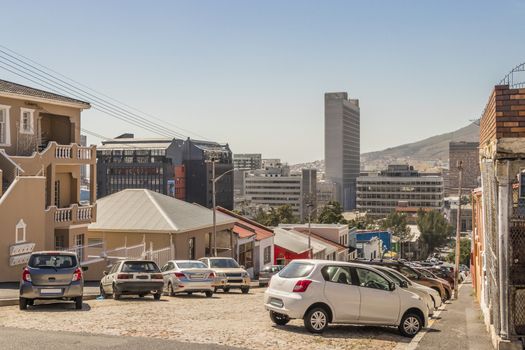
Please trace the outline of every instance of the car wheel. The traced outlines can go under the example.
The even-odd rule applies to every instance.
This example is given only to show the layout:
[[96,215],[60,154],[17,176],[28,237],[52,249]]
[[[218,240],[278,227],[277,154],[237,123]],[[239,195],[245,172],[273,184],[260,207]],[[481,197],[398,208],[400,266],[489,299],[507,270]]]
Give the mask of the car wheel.
[[24,298],[20,297],[19,300],[19,309],[22,310],[26,310],[28,305],[28,302],[26,298]]
[[34,304],[34,299],[27,299],[27,305],[29,306],[33,306]]
[[213,296],[213,292],[211,291],[206,291],[205,294],[207,298],[211,298]]
[[194,293],[192,292],[187,292],[188,295],[192,295]]
[[138,297],[140,298],[142,298],[146,295],[144,294],[139,294]]
[[223,287],[223,292],[227,293],[231,290],[230,289],[229,287],[225,287],[224,289]]
[[415,313],[408,312],[404,315],[398,328],[400,332],[403,336],[413,338],[422,328],[423,323],[420,316]]
[[161,297],[162,293],[160,292],[155,293],[153,296],[155,301],[156,299],[157,301],[161,299]]
[[105,300],[107,297],[107,296],[103,287],[101,283],[99,287],[100,291],[100,296],[102,296]]
[[81,295],[80,297],[76,297],[75,300],[75,307],[77,310],[81,310],[82,309],[83,299]]
[[170,282],[168,285],[168,295],[172,297],[176,295],[175,294],[174,292],[172,283]]
[[119,300],[121,295],[122,294],[118,293],[116,288],[115,287],[114,285],[113,287],[113,299],[115,300]]
[[243,294],[247,294],[249,292],[250,288],[248,287],[241,287],[241,291]]
[[307,330],[313,333],[322,333],[328,326],[328,322],[329,318],[328,314],[326,310],[320,307],[316,307],[307,312],[304,318],[304,324]]
[[288,316],[274,312],[275,311],[270,311],[270,317],[273,323],[277,324],[275,325],[283,326],[287,324],[290,320],[290,319]]
[[218,290],[218,288],[216,287],[214,287],[214,292],[215,294]]

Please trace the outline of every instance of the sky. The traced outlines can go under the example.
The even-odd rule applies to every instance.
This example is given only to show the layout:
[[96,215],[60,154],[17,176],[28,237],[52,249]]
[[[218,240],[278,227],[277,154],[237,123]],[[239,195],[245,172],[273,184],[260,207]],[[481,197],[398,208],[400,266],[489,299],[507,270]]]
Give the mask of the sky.
[[[394,1],[278,0],[250,1],[246,0],[144,1],[0,1],[3,15],[0,44],[105,94],[167,122],[183,135],[228,143],[234,153],[262,153],[264,158],[279,158],[291,164],[324,159],[324,92],[347,91],[350,97],[359,99],[361,110],[361,152],[379,150],[457,129],[480,116],[492,88],[515,66],[525,61],[525,23],[525,1]],[[92,109],[82,113],[82,127],[105,137],[113,137],[126,132],[135,133],[136,137],[157,136]],[[26,84],[33,84],[0,68],[0,78]],[[99,139],[89,137],[90,143],[99,143]]]

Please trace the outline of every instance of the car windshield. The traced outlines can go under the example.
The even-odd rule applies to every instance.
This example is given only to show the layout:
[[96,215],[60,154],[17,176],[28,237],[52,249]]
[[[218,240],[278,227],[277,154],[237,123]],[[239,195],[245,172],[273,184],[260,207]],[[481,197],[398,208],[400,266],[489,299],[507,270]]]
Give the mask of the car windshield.
[[231,259],[210,259],[210,267],[215,268],[239,268],[238,264],[235,260]]
[[308,276],[312,271],[314,267],[314,265],[309,263],[297,262],[292,262],[279,272],[279,276],[283,278],[299,278]]
[[160,272],[159,269],[156,264],[152,262],[139,261],[136,261],[132,262],[125,262],[122,267],[121,271],[124,272]]
[[207,268],[207,267],[204,263],[196,261],[192,261],[188,262],[177,262],[176,264],[179,268],[183,269],[200,268]]
[[396,274],[391,272],[391,271],[385,269],[381,269],[380,271],[387,275],[387,276],[391,278],[396,285],[400,285],[403,280],[396,275]]
[[63,268],[71,268],[76,266],[77,262],[76,257],[72,255],[52,254],[36,254],[31,256],[28,265],[33,268],[56,268],[54,269]]
[[426,270],[422,269],[420,269],[419,272],[424,276],[428,278],[435,278],[435,276],[431,273]]

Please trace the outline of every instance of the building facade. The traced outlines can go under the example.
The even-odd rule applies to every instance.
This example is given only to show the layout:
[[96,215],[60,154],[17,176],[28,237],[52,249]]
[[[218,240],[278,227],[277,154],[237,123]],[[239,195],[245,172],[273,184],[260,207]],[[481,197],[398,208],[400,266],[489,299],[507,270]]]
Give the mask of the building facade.
[[413,167],[408,165],[389,165],[387,170],[382,171],[376,175],[360,176],[357,181],[357,209],[360,211],[366,211],[368,215],[378,218],[385,217],[394,210],[405,212],[412,208],[415,213],[418,209],[429,210],[441,210],[443,207],[443,179],[441,176],[433,175],[428,176],[413,169]]
[[325,155],[326,179],[331,181],[337,184],[336,200],[340,203],[345,211],[356,209],[356,180],[360,173],[360,113],[359,100],[355,99],[349,99],[347,92],[325,93]]
[[479,142],[449,142],[449,163],[448,180],[445,189],[445,195],[452,196],[457,196],[459,183],[459,170],[457,166],[461,160],[463,168],[462,177],[462,187],[465,193],[470,193],[473,189],[478,188],[481,184],[480,176],[479,153]]
[[251,153],[249,154],[233,154],[233,161],[234,169],[247,170],[254,170],[262,168],[262,154]]
[[315,210],[317,207],[317,169],[302,169],[301,174],[302,174],[301,191],[302,202],[301,221],[303,222],[307,221],[310,215],[310,219],[315,218]]
[[81,173],[82,166],[89,166],[90,174],[96,174],[96,146],[80,146],[81,112],[90,107],[89,103],[37,89],[2,80],[0,80],[0,259],[0,282],[8,282],[19,281],[22,267],[26,264],[31,252],[41,250],[70,249],[77,252],[81,261],[85,259],[83,252],[76,249],[85,243],[88,224],[96,220],[96,204],[95,181],[91,181],[89,189],[89,199],[85,202],[80,201]]

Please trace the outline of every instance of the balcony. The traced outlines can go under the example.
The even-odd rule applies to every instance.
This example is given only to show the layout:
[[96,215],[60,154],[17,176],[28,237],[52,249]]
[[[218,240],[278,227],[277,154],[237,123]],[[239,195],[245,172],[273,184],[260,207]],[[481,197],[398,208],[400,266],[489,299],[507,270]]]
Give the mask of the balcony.
[[96,218],[96,205],[91,205],[81,206],[74,204],[67,208],[58,208],[54,206],[50,206],[46,211],[46,215],[49,221],[53,223],[55,228],[64,228],[68,227],[72,225],[83,224],[88,224],[94,221],[94,218]]

